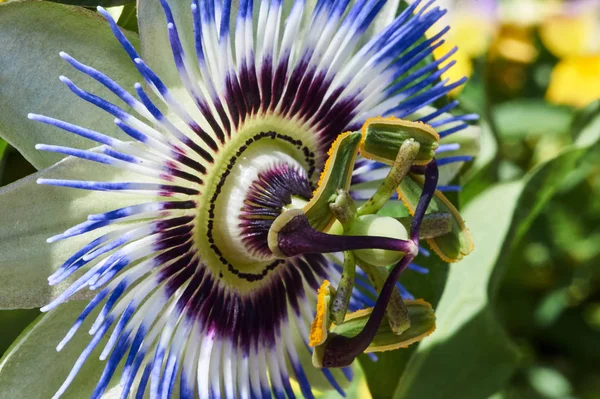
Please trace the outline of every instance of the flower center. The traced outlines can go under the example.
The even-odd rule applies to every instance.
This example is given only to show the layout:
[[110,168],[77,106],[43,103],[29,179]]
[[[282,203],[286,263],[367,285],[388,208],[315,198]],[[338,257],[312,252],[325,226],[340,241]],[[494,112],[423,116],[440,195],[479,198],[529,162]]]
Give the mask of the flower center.
[[267,238],[269,228],[273,221],[286,208],[293,204],[300,207],[310,198],[312,191],[309,185],[307,175],[301,164],[286,152],[279,143],[269,140],[264,143],[257,143],[249,147],[228,170],[219,193],[219,199],[214,209],[214,224],[211,230],[214,240],[227,248],[227,260],[240,267],[258,262],[276,260],[268,247]]
[[283,262],[272,253],[268,245],[268,232],[273,221],[285,210],[302,207],[311,197],[319,173],[318,166],[322,164],[316,142],[297,124],[272,118],[262,118],[242,127],[219,152],[208,174],[206,189],[202,192],[198,212],[198,226],[195,237],[201,256],[219,277],[225,280],[228,286],[234,285],[244,290],[264,279]]
[[[261,259],[275,259],[268,245],[268,232],[273,222],[284,210],[302,208],[310,198],[312,193],[305,171],[291,158],[281,153],[277,157],[269,156],[270,159],[263,163],[258,159],[262,156],[255,157],[252,163],[259,161],[259,165],[249,165],[239,164],[239,168],[247,167],[250,173],[256,172],[255,177],[246,193],[241,209],[239,203],[242,198],[234,196],[230,197],[231,211],[242,209],[238,216],[240,222],[238,226],[239,230],[236,238],[240,238],[251,257]],[[274,158],[282,158],[278,161],[274,161]]]

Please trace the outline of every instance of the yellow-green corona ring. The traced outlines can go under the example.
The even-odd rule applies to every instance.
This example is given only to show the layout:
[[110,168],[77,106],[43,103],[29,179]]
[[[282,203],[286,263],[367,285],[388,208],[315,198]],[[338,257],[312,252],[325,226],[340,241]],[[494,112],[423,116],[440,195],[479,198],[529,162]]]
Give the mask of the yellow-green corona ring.
[[[359,217],[355,220],[347,234],[355,236],[380,236],[404,240],[408,240],[408,233],[404,225],[394,218],[385,216],[369,215],[365,215]],[[363,249],[353,251],[360,260],[376,266],[388,266],[397,262],[404,256],[403,252],[379,249]]]

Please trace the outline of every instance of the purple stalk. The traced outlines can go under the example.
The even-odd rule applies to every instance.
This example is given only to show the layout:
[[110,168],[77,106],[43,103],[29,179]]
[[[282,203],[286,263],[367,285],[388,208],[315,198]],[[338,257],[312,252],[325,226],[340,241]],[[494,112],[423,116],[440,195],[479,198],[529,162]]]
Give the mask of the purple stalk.
[[414,216],[411,223],[411,234],[410,238],[417,247],[419,244],[419,234],[421,225],[423,218],[436,189],[439,175],[439,173],[436,160],[434,159],[429,163],[425,167],[424,185],[422,193],[414,213]]
[[311,227],[307,218],[304,214],[300,214],[289,221],[278,233],[278,238],[277,247],[285,256],[290,257],[302,254],[311,253],[325,253],[364,249],[380,249],[398,251],[406,253],[411,253],[416,248],[411,241],[375,236],[340,236],[327,234],[316,230]]

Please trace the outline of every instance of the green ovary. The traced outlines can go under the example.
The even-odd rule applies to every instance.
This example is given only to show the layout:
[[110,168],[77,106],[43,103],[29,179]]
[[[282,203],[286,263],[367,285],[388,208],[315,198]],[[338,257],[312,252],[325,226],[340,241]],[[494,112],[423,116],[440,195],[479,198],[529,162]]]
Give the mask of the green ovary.
[[[358,236],[378,236],[404,240],[408,240],[408,233],[405,227],[400,222],[393,218],[384,216],[370,215],[365,215],[357,218],[353,223],[347,235]],[[360,250],[355,250],[354,254],[361,260],[372,265],[384,267],[396,263],[404,256],[403,252],[379,249],[364,249]]]

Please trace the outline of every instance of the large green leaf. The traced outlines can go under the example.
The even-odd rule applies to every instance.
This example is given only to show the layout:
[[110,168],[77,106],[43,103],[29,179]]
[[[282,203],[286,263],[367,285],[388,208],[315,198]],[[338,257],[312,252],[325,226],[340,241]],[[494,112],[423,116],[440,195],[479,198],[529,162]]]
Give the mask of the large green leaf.
[[2,327],[0,330],[0,358],[15,339],[39,314],[39,309],[19,309],[17,310],[0,310],[0,324]]
[[46,239],[86,220],[88,215],[103,212],[131,204],[145,202],[152,199],[109,192],[99,192],[37,185],[36,178],[53,178],[91,180],[140,181],[138,177],[118,169],[70,157],[49,168],[0,189],[0,209],[9,210],[0,212],[0,291],[0,309],[29,308],[40,307],[46,304],[63,290],[68,282],[52,287],[48,286],[47,277],[77,250],[91,240],[94,234],[75,237],[51,244],[46,243]]
[[117,22],[119,26],[127,30],[134,32],[138,32],[137,8],[135,4],[131,3],[133,4],[128,4],[124,6],[120,15]]
[[54,2],[71,5],[85,7],[90,7],[90,8],[99,6],[106,7],[111,7],[122,6],[126,4],[133,3],[136,1],[134,0],[50,0]]
[[[58,79],[60,75],[66,75],[82,88],[102,96],[112,102],[119,103],[115,96],[96,82],[77,71],[59,57],[59,52],[63,51],[103,72],[127,89],[131,89],[140,78],[133,64],[112,34],[106,22],[98,14],[81,8],[46,2],[25,1],[8,3],[0,6],[0,101],[0,135],[18,150],[38,169],[48,167],[60,159],[59,155],[38,151],[34,148],[35,144],[41,143],[88,148],[98,144],[53,127],[28,120],[26,115],[30,112],[44,114],[115,136],[125,137],[113,123],[113,116],[77,97]],[[128,33],[129,38],[137,45],[137,35]]]
[[460,203],[466,205],[468,202],[493,184],[496,179],[495,173],[494,162],[497,156],[498,148],[498,144],[494,135],[488,122],[482,121],[480,125],[480,147],[481,149],[474,160],[472,165],[460,177],[460,182],[463,187],[460,194]]
[[524,178],[515,182],[497,185],[486,191],[471,202],[463,213],[469,224],[475,243],[475,251],[451,269],[445,290],[436,312],[438,320],[438,330],[428,339],[424,340],[410,361],[398,384],[394,398],[481,398],[489,396],[502,387],[513,371],[518,359],[517,353],[493,315],[490,304],[496,292],[511,249],[524,235],[533,220],[589,148],[598,142],[600,131],[592,122],[580,134],[576,143],[554,158],[540,165]]
[[563,134],[568,132],[573,118],[573,111],[568,107],[552,105],[541,99],[519,99],[500,104],[494,107],[493,114],[498,130],[498,134],[505,139],[521,139],[527,136],[533,136],[559,134]]
[[[62,384],[79,355],[87,345],[91,338],[86,332],[94,319],[92,314],[82,328],[64,348],[61,352],[56,352],[56,347],[87,303],[86,301],[76,301],[64,304],[60,308],[45,315],[41,315],[15,342],[0,360],[0,399],[31,398],[51,398]],[[106,340],[103,340],[89,358],[78,375],[62,398],[82,399],[90,396],[106,363],[98,361],[98,357]],[[118,390],[116,378],[110,386]]]
[[[436,313],[438,320],[438,327],[436,332],[422,343],[410,361],[399,383],[395,398],[427,397],[435,398],[452,397],[471,397],[482,398],[486,395],[471,396],[474,385],[487,389],[477,371],[485,375],[501,364],[510,372],[516,356],[502,335],[500,326],[495,323],[486,308],[487,300],[487,283],[504,238],[510,225],[510,217],[515,205],[514,201],[507,201],[508,197],[516,198],[522,186],[512,185],[498,186],[479,197],[465,210],[464,214],[467,219],[475,242],[475,250],[461,262],[451,267],[446,287]],[[498,203],[491,213],[488,208],[495,198]],[[487,329],[487,322],[491,323],[492,328]]]
[[5,140],[1,139],[0,140],[0,160],[2,159],[6,150],[7,146],[7,142]]

